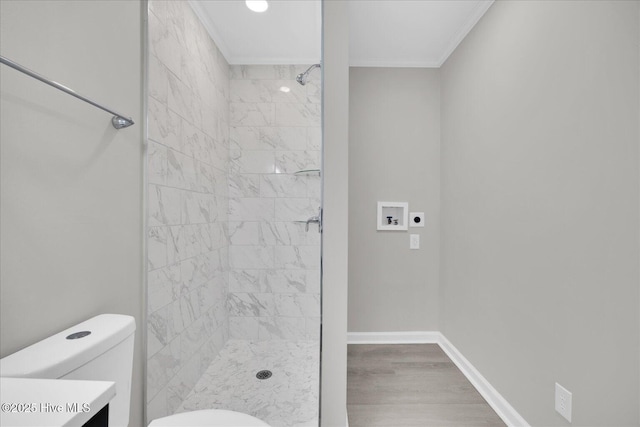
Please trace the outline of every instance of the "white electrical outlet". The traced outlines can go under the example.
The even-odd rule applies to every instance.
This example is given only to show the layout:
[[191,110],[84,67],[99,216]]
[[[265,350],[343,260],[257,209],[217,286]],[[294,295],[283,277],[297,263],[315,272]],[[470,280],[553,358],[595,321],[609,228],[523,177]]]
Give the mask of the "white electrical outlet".
[[555,383],[555,410],[559,413],[571,423],[572,403],[572,393],[567,390],[563,387],[557,383]]
[[410,249],[419,249],[420,247],[420,235],[418,234],[411,234],[410,237]]

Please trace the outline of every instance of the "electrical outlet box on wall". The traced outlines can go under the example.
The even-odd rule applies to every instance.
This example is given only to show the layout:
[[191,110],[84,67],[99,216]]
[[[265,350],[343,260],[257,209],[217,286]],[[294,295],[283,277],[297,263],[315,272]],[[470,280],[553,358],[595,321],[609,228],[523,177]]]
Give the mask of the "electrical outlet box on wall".
[[571,423],[572,413],[572,393],[570,392],[559,384],[555,382],[555,410],[559,413],[566,419]]
[[425,226],[424,219],[424,212],[411,212],[409,215],[410,220],[409,221],[409,226],[412,227],[423,227]]
[[408,202],[378,202],[377,215],[377,230],[396,231],[408,230]]

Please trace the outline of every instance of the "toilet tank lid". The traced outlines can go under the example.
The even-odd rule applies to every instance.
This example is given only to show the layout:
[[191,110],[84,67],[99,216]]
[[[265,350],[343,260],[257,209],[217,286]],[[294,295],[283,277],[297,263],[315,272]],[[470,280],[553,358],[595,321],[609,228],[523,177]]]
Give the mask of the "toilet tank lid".
[[[94,317],[23,349],[4,358],[0,359],[0,376],[5,377],[38,378],[59,378],[87,363],[119,344],[135,332],[135,320],[132,316],[115,314],[103,314]],[[77,334],[82,338],[66,339],[69,335],[89,331],[90,334]]]

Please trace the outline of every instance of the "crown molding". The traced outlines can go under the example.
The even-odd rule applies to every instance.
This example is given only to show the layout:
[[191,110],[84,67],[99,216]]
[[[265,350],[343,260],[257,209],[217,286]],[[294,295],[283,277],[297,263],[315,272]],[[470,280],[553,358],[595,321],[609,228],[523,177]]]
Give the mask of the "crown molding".
[[473,28],[487,11],[495,1],[493,0],[488,0],[478,4],[474,10],[470,15],[468,19],[448,45],[443,54],[437,62],[437,68],[441,67]]
[[215,44],[227,61],[230,64],[230,55],[229,50],[224,40],[211,20],[208,15],[204,10],[200,2],[193,0],[189,0],[188,2],[190,6],[200,21],[203,25],[205,29],[212,39]]

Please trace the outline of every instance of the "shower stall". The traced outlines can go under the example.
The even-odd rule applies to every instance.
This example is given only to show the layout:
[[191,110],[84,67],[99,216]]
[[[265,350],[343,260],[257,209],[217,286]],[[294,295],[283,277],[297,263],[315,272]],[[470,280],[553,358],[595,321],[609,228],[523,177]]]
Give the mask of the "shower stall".
[[[147,189],[147,350],[146,421],[179,412],[220,407],[254,415],[273,426],[318,426],[319,407],[321,247],[321,90],[319,22],[316,55],[307,62],[277,63],[280,58],[262,58],[259,63],[238,62],[223,28],[215,28],[224,17],[211,18],[211,7],[245,8],[244,2],[219,2],[168,0],[148,0]],[[272,2],[272,15],[288,2]],[[254,12],[242,9],[233,13],[245,13],[250,21]],[[319,15],[319,2],[289,2],[313,4]]]

